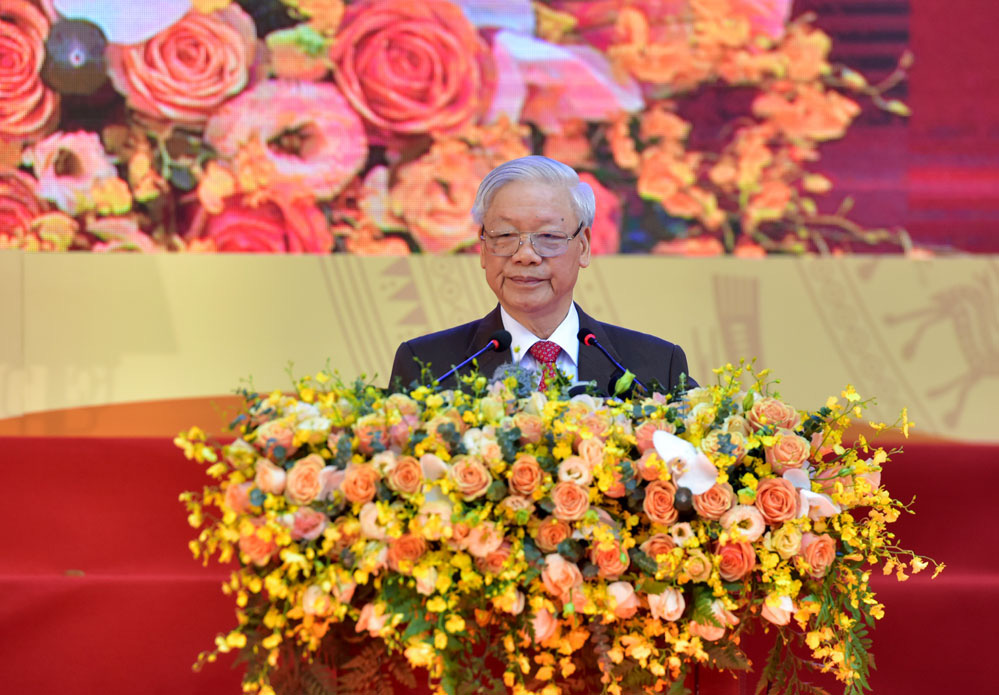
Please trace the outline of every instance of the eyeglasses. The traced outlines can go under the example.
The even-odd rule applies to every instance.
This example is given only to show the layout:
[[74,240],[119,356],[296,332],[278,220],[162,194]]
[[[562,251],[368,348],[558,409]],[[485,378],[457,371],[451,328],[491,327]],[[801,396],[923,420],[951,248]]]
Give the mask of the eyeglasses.
[[570,236],[555,232],[540,232],[521,234],[511,232],[507,233],[486,233],[484,227],[480,230],[480,238],[493,256],[508,257],[515,255],[523,243],[524,237],[528,237],[535,254],[545,258],[556,257],[565,253],[568,247],[569,242],[576,238],[583,228],[582,221],[576,231]]

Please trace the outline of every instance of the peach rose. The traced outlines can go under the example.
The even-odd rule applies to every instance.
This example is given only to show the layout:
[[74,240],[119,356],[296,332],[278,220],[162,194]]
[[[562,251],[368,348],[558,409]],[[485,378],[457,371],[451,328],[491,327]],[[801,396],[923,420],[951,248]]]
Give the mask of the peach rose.
[[422,536],[412,533],[407,533],[391,541],[388,549],[387,562],[390,569],[397,572],[402,571],[410,573],[414,564],[423,556],[427,548],[426,543]]
[[557,632],[559,625],[558,619],[550,612],[544,608],[540,608],[532,616],[531,623],[535,644],[542,644],[550,638]]
[[387,142],[400,136],[452,129],[473,121],[488,108],[494,82],[494,70],[491,51],[457,5],[440,0],[412,3],[401,0],[363,0],[348,7],[330,54],[335,67],[334,75],[336,82],[355,109],[367,122],[376,138]]
[[571,527],[565,522],[554,517],[550,517],[538,524],[534,532],[534,538],[539,548],[544,552],[551,553],[556,551],[559,544],[571,536]]
[[630,559],[619,543],[615,543],[607,547],[603,547],[599,544],[593,546],[590,553],[590,560],[598,569],[599,577],[606,579],[616,579],[627,570],[630,564]]
[[285,495],[289,501],[301,505],[308,504],[317,498],[322,488],[322,483],[320,475],[326,464],[319,454],[311,454],[296,462],[287,475],[287,480],[285,490]]
[[246,512],[250,509],[251,505],[249,497],[249,492],[254,483],[247,482],[242,483],[230,483],[226,489],[225,496],[225,502],[226,506],[237,514],[241,514]]
[[754,503],[766,523],[775,526],[787,520],[797,517],[800,511],[800,497],[797,490],[791,482],[783,478],[776,479],[768,478],[759,482]]
[[258,519],[253,521],[254,529],[252,533],[241,535],[238,543],[240,551],[245,554],[251,563],[259,567],[265,566],[278,549],[271,530],[267,528],[262,520]]
[[577,447],[577,452],[582,459],[588,464],[590,471],[603,463],[604,457],[605,445],[603,441],[597,437],[589,437],[591,438],[581,440]]
[[541,439],[544,428],[544,423],[540,416],[518,411],[513,417],[514,425],[521,431],[520,443],[538,443]]
[[665,481],[655,481],[648,485],[643,504],[644,511],[652,523],[665,524],[670,524],[677,520],[678,513],[674,506],[674,501],[676,489],[673,483]]
[[450,472],[459,492],[464,500],[469,501],[480,497],[486,493],[493,480],[489,471],[481,460],[475,457],[467,456],[457,456],[452,462]]
[[758,430],[765,426],[769,426],[775,429],[788,429],[792,430],[800,424],[800,417],[794,408],[777,399],[767,397],[756,400],[746,417],[754,430]]
[[800,557],[809,565],[809,574],[815,578],[822,578],[828,571],[835,559],[836,551],[836,541],[827,534],[816,535],[811,533],[806,533],[802,536]]
[[59,96],[43,83],[39,75],[46,56],[45,42],[49,34],[50,22],[32,2],[22,1],[4,2],[0,16],[0,141],[30,141],[49,132],[59,119]]
[[341,490],[348,501],[354,503],[363,503],[370,502],[376,494],[379,475],[371,465],[361,465],[352,465],[348,467],[341,486]]
[[732,487],[729,483],[717,484],[703,494],[693,496],[693,505],[699,516],[704,519],[717,521],[731,508],[735,500],[735,495]]
[[591,467],[589,463],[579,456],[571,456],[559,464],[558,471],[558,477],[560,481],[567,482],[571,482],[584,487],[588,486],[592,481]]
[[667,555],[677,546],[670,535],[660,533],[651,536],[639,546],[639,549],[654,560],[657,560],[658,556]]
[[262,492],[274,495],[279,495],[283,493],[285,488],[287,473],[282,467],[276,465],[268,459],[264,458],[257,461],[254,482],[255,484]]
[[264,423],[257,428],[254,443],[267,457],[275,456],[278,448],[283,449],[283,458],[290,457],[296,449],[294,445],[294,429],[286,423],[278,420],[273,420]]
[[468,553],[478,558],[483,558],[497,551],[502,545],[504,537],[493,522],[484,521],[479,523],[470,529],[463,544]]
[[483,556],[477,556],[475,561],[478,569],[485,573],[498,574],[502,571],[504,566],[511,555],[511,543],[503,541],[497,549]]
[[670,622],[678,620],[682,615],[686,606],[684,597],[682,592],[674,588],[667,588],[658,594],[648,594],[647,597],[651,614],[653,618]]
[[366,631],[373,637],[378,637],[388,622],[390,615],[385,613],[384,606],[368,603],[362,608],[358,619],[355,626],[355,632],[360,633]]
[[521,455],[515,460],[510,469],[509,476],[509,485],[512,492],[524,496],[531,496],[541,483],[543,477],[543,473],[535,457],[528,455]]
[[646,420],[635,430],[636,441],[636,445],[640,453],[644,454],[649,451],[654,449],[652,438],[656,431],[661,430],[671,433],[675,433],[675,426],[671,423],[664,420]]
[[711,561],[703,551],[695,549],[689,552],[683,563],[683,573],[693,582],[706,582],[710,577],[713,569]]
[[583,577],[577,565],[564,559],[561,555],[553,553],[546,556],[545,560],[546,564],[542,571],[541,578],[548,593],[565,604],[572,600],[573,590],[582,587]]
[[322,533],[328,524],[328,519],[325,514],[307,507],[304,507],[297,510],[293,516],[291,528],[291,535],[294,540],[316,540]]
[[194,10],[177,22],[148,40],[134,45],[110,44],[107,50],[108,72],[115,89],[125,97],[128,106],[154,119],[172,122],[197,129],[203,126],[212,112],[247,85],[256,47],[256,33],[253,20],[235,3],[209,15]]
[[607,591],[612,600],[613,609],[615,616],[620,619],[626,619],[632,617],[637,611],[640,606],[640,602],[632,584],[624,581],[619,581],[608,584]]
[[572,482],[563,481],[556,484],[551,491],[551,499],[555,507],[553,513],[556,518],[563,521],[577,521],[588,511],[590,503],[587,490],[583,487]]
[[756,562],[756,557],[754,549],[751,543],[744,541],[740,542],[731,542],[720,544],[715,548],[715,554],[720,558],[719,567],[719,575],[726,581],[737,581],[745,576],[755,568]]
[[726,531],[738,530],[740,539],[750,542],[757,540],[765,531],[765,522],[760,511],[753,506],[745,505],[736,505],[722,516],[720,522]]
[[776,441],[773,446],[765,447],[765,454],[766,460],[771,466],[775,473],[780,474],[787,470],[800,468],[809,457],[811,445],[807,439],[795,434],[792,431],[781,429],[776,436]]
[[422,467],[414,457],[406,456],[399,459],[388,475],[386,483],[392,489],[403,494],[413,494],[420,489],[422,481]]

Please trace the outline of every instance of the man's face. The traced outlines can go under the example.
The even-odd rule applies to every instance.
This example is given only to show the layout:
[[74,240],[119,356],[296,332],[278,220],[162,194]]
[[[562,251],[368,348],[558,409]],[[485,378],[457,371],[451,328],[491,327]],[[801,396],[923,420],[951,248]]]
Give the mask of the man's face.
[[[589,265],[590,251],[590,230],[587,226],[570,242],[564,254],[554,257],[544,258],[536,254],[527,236],[513,257],[494,256],[483,243],[480,253],[488,284],[506,310],[521,322],[560,321],[569,310],[579,269]],[[564,188],[534,182],[516,181],[505,185],[495,195],[482,221],[486,234],[508,233],[521,234],[544,232],[572,236],[580,222],[572,212],[569,193]]]

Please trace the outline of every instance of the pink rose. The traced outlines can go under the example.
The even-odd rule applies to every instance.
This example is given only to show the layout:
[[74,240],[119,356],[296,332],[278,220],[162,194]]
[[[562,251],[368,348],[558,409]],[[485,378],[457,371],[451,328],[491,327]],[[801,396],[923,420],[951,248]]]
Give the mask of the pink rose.
[[346,474],[345,470],[338,469],[333,466],[325,466],[320,473],[320,478],[321,488],[318,497],[319,501],[329,501],[333,499],[333,493],[340,490],[341,486]]
[[554,516],[558,519],[564,521],[576,521],[582,518],[588,509],[590,504],[587,489],[572,482],[563,481],[556,484],[551,491],[551,499],[554,505]]
[[825,576],[835,559],[836,553],[836,541],[827,534],[816,535],[811,533],[805,533],[802,538],[800,556],[808,565],[808,573],[816,579]]
[[401,135],[420,134],[457,128],[473,121],[487,109],[494,82],[491,51],[459,8],[450,2],[436,0],[414,3],[397,0],[363,0],[349,5],[330,54],[335,66],[334,76],[337,84],[358,113],[362,115],[379,140],[392,140]]
[[611,598],[615,617],[622,619],[627,619],[632,617],[640,606],[640,602],[632,584],[625,581],[611,582],[607,587],[608,594]]
[[775,526],[783,522],[798,516],[800,511],[800,496],[797,490],[791,482],[783,478],[776,479],[768,478],[759,482],[754,503],[766,523]]
[[542,481],[543,473],[535,457],[527,455],[521,455],[514,462],[510,469],[509,476],[509,484],[511,491],[520,495],[527,496],[532,495]]
[[328,524],[328,519],[325,514],[307,507],[301,507],[295,513],[292,521],[291,532],[292,538],[296,540],[316,540],[322,533]]
[[747,415],[747,419],[754,430],[758,430],[765,426],[769,426],[775,429],[788,429],[793,430],[800,422],[800,417],[794,408],[777,399],[767,397],[756,400]]
[[0,248],[16,247],[21,244],[15,242],[24,238],[31,228],[34,220],[49,210],[49,206],[37,196],[37,181],[26,173],[10,168],[0,168]]
[[253,20],[234,3],[210,15],[194,11],[148,40],[134,45],[110,44],[107,50],[108,72],[116,90],[124,96],[129,107],[155,119],[173,122],[193,128],[201,128],[215,109],[246,86],[255,54],[256,34]]
[[658,594],[648,594],[647,597],[651,614],[653,618],[666,621],[676,621],[681,617],[686,607],[684,598],[682,592],[674,588],[667,588]]
[[492,482],[492,476],[481,460],[477,457],[465,456],[459,456],[454,459],[451,466],[451,476],[455,483],[459,492],[464,500],[469,501],[480,497],[486,493]]
[[715,552],[719,559],[719,575],[726,581],[737,581],[741,579],[753,570],[756,564],[756,557],[753,545],[747,541],[723,543],[716,546]]
[[325,216],[305,191],[276,187],[257,196],[252,203],[240,196],[228,197],[221,212],[209,216],[204,209],[197,210],[184,236],[207,243],[212,250],[219,252],[252,253],[328,253],[334,243]]
[[35,5],[26,0],[3,2],[3,10],[0,14],[0,105],[0,141],[30,141],[50,131],[59,119],[59,96],[43,83],[39,75],[46,55],[45,43],[50,31],[50,22]]
[[542,644],[558,632],[559,621],[552,613],[542,607],[534,612],[531,622],[533,630],[535,644]]
[[259,459],[256,465],[254,483],[262,492],[274,495],[279,495],[284,492],[286,481],[286,471],[281,467],[275,464],[268,459]]
[[546,563],[541,575],[542,580],[548,593],[564,603],[572,602],[574,590],[582,587],[583,577],[577,565],[564,559],[561,555],[552,553],[546,556]]
[[296,462],[287,475],[285,490],[285,497],[294,504],[304,505],[310,503],[318,497],[322,488],[322,483],[320,479],[320,474],[326,464],[320,455],[311,454]]
[[464,546],[470,554],[478,558],[484,558],[499,550],[503,543],[504,538],[493,522],[484,521],[471,528],[464,540]]
[[809,441],[789,430],[782,429],[777,432],[775,444],[765,448],[766,461],[770,464],[775,473],[780,474],[789,469],[800,468],[809,456],[811,447]]

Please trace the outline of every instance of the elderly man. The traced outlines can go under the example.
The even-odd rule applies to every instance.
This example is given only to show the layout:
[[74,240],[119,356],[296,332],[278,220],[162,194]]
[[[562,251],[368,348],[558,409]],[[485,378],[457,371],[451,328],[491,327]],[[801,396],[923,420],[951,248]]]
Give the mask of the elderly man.
[[595,215],[595,199],[591,186],[582,182],[571,167],[546,157],[530,156],[508,161],[492,171],[481,181],[472,210],[473,219],[480,224],[480,258],[487,282],[499,301],[498,306],[482,319],[402,343],[396,352],[391,379],[405,386],[421,376],[418,361],[429,365],[437,377],[484,347],[495,332],[504,328],[513,337],[509,347],[484,352],[478,359],[479,372],[491,376],[496,367],[509,362],[540,373],[541,388],[557,367],[575,383],[595,381],[599,390],[606,392],[618,369],[596,346],[580,344],[579,330],[584,327],[621,364],[634,373],[642,384],[657,382],[665,389],[673,388],[688,366],[682,348],[653,336],[607,324],[591,318],[573,302],[573,291],[580,268],[589,266],[591,226]]

